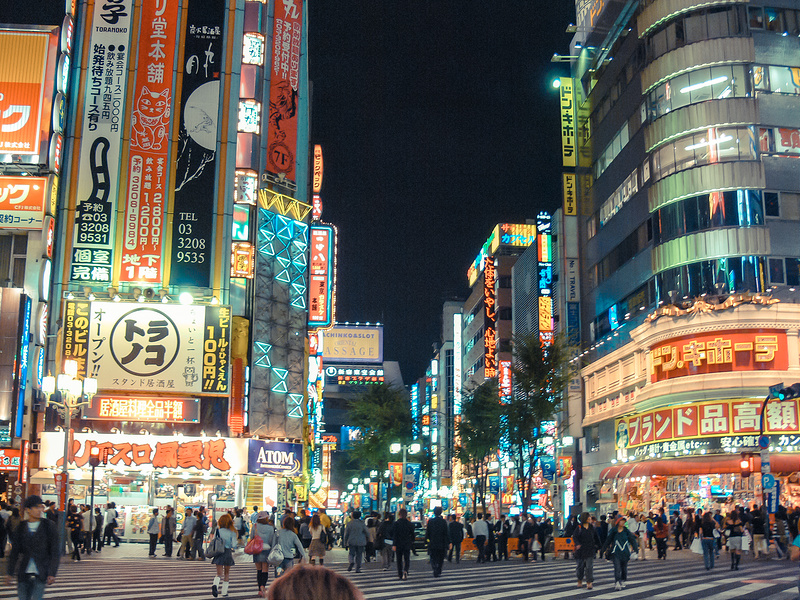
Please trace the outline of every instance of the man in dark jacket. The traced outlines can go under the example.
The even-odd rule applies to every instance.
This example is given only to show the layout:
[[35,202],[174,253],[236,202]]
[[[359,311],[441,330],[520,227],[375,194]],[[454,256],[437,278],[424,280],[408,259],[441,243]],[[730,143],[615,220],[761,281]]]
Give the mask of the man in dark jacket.
[[524,521],[522,525],[519,539],[520,549],[523,555],[524,561],[529,561],[529,553],[532,541],[535,534],[536,528],[535,524],[531,516],[526,513],[523,515]]
[[398,512],[398,517],[394,524],[392,533],[392,537],[394,544],[392,548],[396,555],[398,573],[399,579],[403,580],[407,579],[409,567],[410,553],[413,545],[415,534],[413,525],[407,518],[407,509],[401,508]]
[[450,549],[448,555],[448,561],[452,562],[454,551],[455,555],[456,563],[460,563],[461,545],[464,538],[464,532],[461,523],[457,521],[456,516],[457,515],[451,514],[449,518],[448,528],[448,532],[450,540]]
[[16,573],[18,581],[18,598],[41,598],[45,590],[45,586],[54,583],[60,560],[60,552],[57,526],[51,521],[43,517],[45,506],[40,496],[33,495],[26,498],[23,506],[26,520],[21,522],[19,526],[11,532],[12,546],[7,565],[7,575],[6,582],[10,585]]
[[597,547],[596,542],[598,542],[594,529],[589,522],[589,514],[585,512],[580,516],[580,526],[575,529],[572,534],[572,538],[574,543],[576,563],[576,572],[579,587],[582,587],[584,578],[585,577],[587,589],[592,589],[593,585],[593,562]]
[[434,577],[438,577],[441,575],[444,558],[450,544],[447,524],[441,516],[442,512],[442,508],[438,506],[434,508],[434,517],[428,521],[426,531],[427,546]]
[[505,514],[501,514],[500,519],[495,524],[495,528],[498,550],[498,559],[507,561],[509,560],[508,547],[508,540],[511,529],[511,525],[507,519]]

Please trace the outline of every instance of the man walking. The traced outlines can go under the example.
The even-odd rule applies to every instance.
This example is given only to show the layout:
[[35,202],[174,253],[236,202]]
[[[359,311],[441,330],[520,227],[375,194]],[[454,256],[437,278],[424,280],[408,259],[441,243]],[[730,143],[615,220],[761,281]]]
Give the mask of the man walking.
[[82,539],[83,547],[82,552],[88,555],[90,555],[92,551],[92,539],[94,527],[94,518],[91,511],[91,507],[88,505],[82,505]]
[[92,537],[92,550],[94,551],[101,552],[103,544],[102,536],[103,530],[103,518],[100,507],[95,508],[94,518],[95,522]]
[[112,537],[116,548],[120,545],[120,539],[117,535],[115,530],[118,524],[117,523],[118,513],[115,506],[114,502],[107,504],[107,508],[105,516],[104,543],[110,547],[112,540]]
[[343,538],[345,546],[349,548],[349,562],[348,571],[352,571],[355,564],[356,572],[360,574],[364,551],[367,544],[368,532],[365,524],[361,519],[361,512],[357,510],[352,513],[352,517],[345,529]]
[[191,553],[192,560],[196,555],[199,560],[204,561],[205,559],[205,554],[203,546],[205,536],[208,530],[208,519],[205,514],[205,507],[201,506],[197,512],[195,513],[196,521],[193,534],[193,543]]
[[488,538],[489,531],[488,530],[488,523],[483,519],[483,515],[480,513],[476,515],[476,520],[473,525],[474,542],[477,548],[478,552],[477,562],[480,563],[486,562],[485,553],[485,545]]
[[500,519],[495,525],[495,529],[498,549],[498,559],[507,561],[509,560],[508,547],[508,540],[511,530],[511,526],[507,519],[505,514],[501,514]]
[[449,516],[448,533],[450,541],[450,547],[448,555],[448,561],[452,562],[454,551],[456,563],[460,563],[461,547],[464,536],[463,526],[457,521],[455,513]]
[[428,521],[426,531],[426,536],[429,554],[434,577],[438,578],[441,574],[444,558],[450,544],[447,524],[441,516],[442,512],[441,506],[434,507],[434,517]]
[[585,578],[587,589],[592,589],[593,585],[593,562],[597,549],[595,532],[593,528],[589,523],[589,514],[585,511],[580,518],[580,526],[574,530],[572,537],[575,549],[574,553],[576,560],[576,571],[578,587],[582,587],[584,578]]
[[166,513],[161,525],[161,535],[164,545],[164,556],[172,558],[173,544],[176,532],[176,520],[172,507],[168,506],[166,509]]
[[392,533],[394,544],[392,548],[396,555],[398,575],[399,579],[406,580],[408,576],[410,555],[414,539],[414,527],[407,518],[407,509],[401,508],[398,512],[398,518],[393,527]]
[[33,495],[26,498],[23,507],[25,520],[11,533],[12,544],[7,566],[6,584],[10,585],[16,572],[18,583],[18,598],[26,600],[42,599],[46,585],[54,583],[60,561],[60,553],[58,527],[47,518],[42,518],[45,506],[40,496]]

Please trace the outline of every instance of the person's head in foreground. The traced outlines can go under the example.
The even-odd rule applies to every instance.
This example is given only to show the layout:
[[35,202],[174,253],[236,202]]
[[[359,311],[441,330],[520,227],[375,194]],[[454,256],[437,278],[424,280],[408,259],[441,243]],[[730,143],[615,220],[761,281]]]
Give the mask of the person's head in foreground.
[[323,566],[315,566],[299,565],[289,570],[273,582],[269,589],[267,600],[365,600],[363,595],[350,580]]

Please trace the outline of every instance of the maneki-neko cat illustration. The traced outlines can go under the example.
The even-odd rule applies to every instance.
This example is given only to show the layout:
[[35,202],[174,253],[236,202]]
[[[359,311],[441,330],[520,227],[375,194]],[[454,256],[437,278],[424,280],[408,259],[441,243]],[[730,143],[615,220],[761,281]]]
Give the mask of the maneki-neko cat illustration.
[[135,108],[132,115],[131,146],[143,150],[162,150],[162,143],[166,140],[170,111],[170,90],[166,89],[161,92],[151,92],[147,87],[143,87],[141,93],[137,99]]

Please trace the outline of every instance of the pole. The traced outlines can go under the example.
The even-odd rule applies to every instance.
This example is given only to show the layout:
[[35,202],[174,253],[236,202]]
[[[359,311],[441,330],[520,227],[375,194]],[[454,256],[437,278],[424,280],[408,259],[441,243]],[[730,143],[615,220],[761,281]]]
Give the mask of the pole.
[[95,467],[96,466],[92,465],[91,478],[91,492],[90,511],[90,515],[91,535],[93,538],[94,530],[96,527],[96,523],[92,524],[95,518],[94,513],[94,498],[95,476]]
[[405,483],[407,463],[407,446],[403,444],[402,449],[403,454],[402,467],[401,482],[400,486],[401,490],[400,497],[404,507],[405,505]]
[[59,518],[59,532],[61,539],[61,544],[60,549],[64,550],[67,538],[67,511],[69,491],[69,482],[68,465],[71,453],[71,448],[69,447],[71,422],[71,407],[69,401],[69,395],[67,392],[62,399],[64,408],[64,433],[65,437],[64,444],[64,452],[62,468],[64,491],[64,500],[60,517]]

